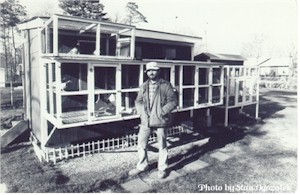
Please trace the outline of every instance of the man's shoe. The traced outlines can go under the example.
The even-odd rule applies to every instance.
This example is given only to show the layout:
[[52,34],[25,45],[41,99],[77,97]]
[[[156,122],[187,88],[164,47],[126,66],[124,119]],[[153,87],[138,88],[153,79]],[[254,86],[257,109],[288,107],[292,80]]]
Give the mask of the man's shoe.
[[166,178],[167,174],[166,171],[158,171],[158,177],[159,179],[163,179]]
[[135,176],[147,170],[148,169],[142,170],[140,170],[136,168],[131,170],[128,172],[129,177],[130,176]]

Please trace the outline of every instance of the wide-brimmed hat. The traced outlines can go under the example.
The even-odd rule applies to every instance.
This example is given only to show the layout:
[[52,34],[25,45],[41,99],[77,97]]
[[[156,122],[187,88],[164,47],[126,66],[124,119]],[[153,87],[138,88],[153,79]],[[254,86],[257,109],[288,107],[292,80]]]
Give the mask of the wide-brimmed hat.
[[155,62],[150,62],[146,64],[146,68],[145,72],[147,72],[149,70],[159,70],[160,69],[157,63]]

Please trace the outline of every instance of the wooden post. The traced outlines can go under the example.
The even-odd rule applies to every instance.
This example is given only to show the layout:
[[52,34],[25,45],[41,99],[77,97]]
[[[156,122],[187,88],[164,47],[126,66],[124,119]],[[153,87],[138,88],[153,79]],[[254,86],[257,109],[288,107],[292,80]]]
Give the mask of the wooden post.
[[78,143],[77,146],[77,156],[80,156],[80,147]]
[[50,30],[47,24],[45,27],[45,53],[50,53],[50,31],[49,33]]
[[198,106],[199,104],[199,69],[196,65],[195,67],[194,82],[195,89],[194,90],[194,107]]
[[133,59],[135,58],[135,28],[132,28],[131,33],[131,38],[130,42],[131,40],[130,45],[130,58]]
[[59,150],[59,157],[61,161],[63,157],[62,151],[62,148],[60,146],[58,150]]
[[[235,104],[233,105],[237,105],[238,104],[239,92],[239,80],[236,78],[239,78],[236,74],[233,79],[234,79],[235,83],[235,97],[234,95],[235,99]],[[236,68],[233,69],[236,71]]]
[[92,143],[88,142],[88,153],[91,154],[91,144]]
[[66,146],[65,149],[65,158],[68,159],[69,155],[68,154],[68,150]]
[[122,95],[121,91],[122,85],[121,87],[122,77],[121,79],[122,73],[122,64],[118,64],[115,69],[116,70],[115,74],[116,74],[115,80],[116,86],[116,115],[119,117],[121,117],[121,113],[119,112],[121,112],[122,100]]
[[88,121],[91,122],[95,119],[95,114],[94,116],[95,110],[95,96],[94,98],[95,92],[95,88],[94,84],[95,76],[94,78],[95,73],[94,72],[94,68],[93,64],[89,63],[88,64],[87,76],[88,92],[88,100],[87,104],[88,110]]
[[143,66],[145,65],[141,64],[140,65],[140,70],[139,74],[140,72],[139,77],[139,86],[143,84],[143,74],[144,76]]
[[56,104],[57,118],[58,124],[61,125],[62,123],[62,117],[61,119],[62,113],[62,99],[61,92],[62,88],[61,67],[61,63],[59,62],[55,62],[55,67],[56,89]]
[[212,95],[213,81],[213,68],[211,67],[209,68],[208,79],[209,86],[208,97],[208,101],[209,99],[208,103],[211,104],[212,104],[213,100],[212,102]]
[[180,65],[179,68],[179,108],[183,108],[183,65]]
[[173,65],[175,64],[171,65],[170,70],[170,82],[174,88],[175,86],[175,65]]
[[98,146],[97,150],[99,154],[100,152],[100,140],[97,141],[97,148]]
[[260,68],[256,68],[257,73],[256,76],[256,84],[257,82],[256,89],[256,103],[255,118],[257,119],[259,118],[258,113],[259,115],[259,92],[260,78],[258,73],[259,69]]
[[221,89],[219,90],[221,90],[220,93],[220,101],[223,105],[224,90],[224,68],[222,65],[220,68],[221,73],[220,78]]
[[96,142],[92,141],[92,153],[95,153],[95,143]]
[[73,159],[74,157],[74,147],[75,146],[71,145],[71,155]]
[[103,138],[102,143],[102,151],[105,151],[105,140]]
[[53,68],[52,67],[56,65],[53,63],[48,63],[48,68],[47,66],[48,70],[49,87],[48,91],[49,89],[48,93],[49,91],[49,104],[50,110],[49,108],[50,113],[49,114],[53,116],[54,112],[53,96],[53,71],[52,73]]
[[121,43],[119,41],[119,34],[116,34],[116,52],[115,52],[117,57],[121,56],[120,55]]
[[229,116],[228,117],[229,104],[230,94],[229,96],[230,90],[230,69],[228,66],[226,69],[226,76],[227,74],[226,79],[227,77],[226,82],[226,91],[225,106],[225,110],[224,125],[226,127],[228,126],[228,122]]
[[54,56],[58,56],[58,18],[55,14],[53,17],[53,54]]
[[100,35],[101,37],[101,32],[100,32],[101,30],[100,23],[97,24],[96,33],[96,39],[95,54],[96,56],[100,56],[101,45],[100,40],[101,42],[101,38]]
[[40,121],[41,139],[41,149],[43,150],[45,149],[45,145],[47,141],[48,133],[48,126],[46,118],[47,108],[47,91],[46,74],[46,70],[45,61],[43,60],[42,59],[40,63],[44,65],[38,67],[39,74],[39,83],[40,101],[40,105],[41,109],[40,110],[41,114]]

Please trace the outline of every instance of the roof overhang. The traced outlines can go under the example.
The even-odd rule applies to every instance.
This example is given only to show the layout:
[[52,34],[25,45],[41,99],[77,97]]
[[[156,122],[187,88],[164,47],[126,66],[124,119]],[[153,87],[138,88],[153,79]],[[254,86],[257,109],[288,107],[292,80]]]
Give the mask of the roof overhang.
[[[200,37],[185,35],[178,34],[165,32],[143,29],[136,28],[135,36],[141,38],[153,39],[160,40],[178,42],[191,44],[195,44],[203,39]],[[113,27],[114,26],[120,28],[134,28],[136,27],[123,24],[121,24],[108,22],[98,21],[76,17],[61,15],[57,15],[57,13],[54,17],[58,17],[64,19],[69,19],[74,27],[75,31],[78,27],[81,27],[82,26],[82,22],[96,22],[105,25]],[[44,23],[49,23],[48,21],[53,19],[53,17],[52,17],[35,17],[25,22],[18,25],[18,29],[21,30],[25,30],[43,27]],[[130,32],[126,32],[122,34],[125,35],[130,35]],[[76,20],[78,22],[78,26],[77,28],[76,24]]]
[[202,40],[202,38],[200,37],[185,35],[176,34],[172,33],[157,31],[150,30],[144,29],[136,29],[136,37],[148,38],[152,39],[165,40],[179,42],[191,43],[193,44]]
[[18,30],[26,30],[38,28],[42,27],[45,22],[51,18],[49,17],[35,17],[31,18],[31,19],[17,25]]

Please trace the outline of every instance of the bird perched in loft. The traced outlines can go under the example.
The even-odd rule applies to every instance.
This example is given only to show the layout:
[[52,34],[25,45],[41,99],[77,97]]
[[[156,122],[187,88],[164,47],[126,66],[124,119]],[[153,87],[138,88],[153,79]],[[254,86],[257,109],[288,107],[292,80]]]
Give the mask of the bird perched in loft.
[[[61,83],[60,86],[61,91],[65,91],[63,90],[67,89],[69,83],[73,83],[72,82],[71,80],[67,80],[67,81]],[[57,85],[57,83],[55,82],[53,82],[53,88],[56,89]]]
[[73,48],[67,53],[70,54],[80,54],[79,45],[79,43],[77,43],[74,48]]

